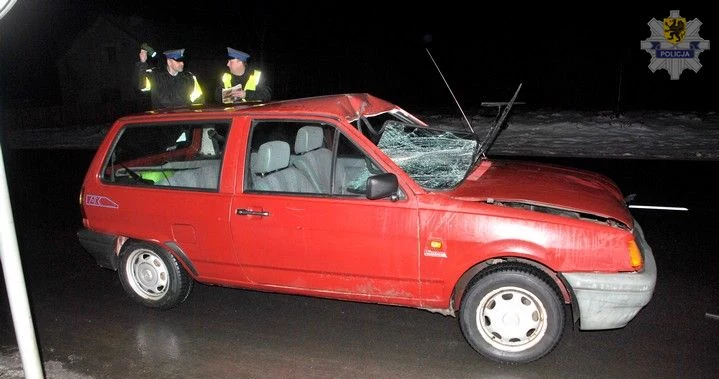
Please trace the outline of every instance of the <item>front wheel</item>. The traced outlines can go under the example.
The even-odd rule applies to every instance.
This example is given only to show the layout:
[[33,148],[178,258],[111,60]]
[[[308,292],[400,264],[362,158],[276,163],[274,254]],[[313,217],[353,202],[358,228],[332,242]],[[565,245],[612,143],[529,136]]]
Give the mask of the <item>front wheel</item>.
[[462,298],[459,320],[463,334],[473,348],[484,356],[498,362],[508,364],[527,363],[538,359],[549,353],[557,345],[562,335],[565,317],[564,308],[555,285],[551,283],[542,272],[532,267],[515,264],[499,264],[489,268],[477,276],[472,282]]
[[157,246],[143,242],[130,242],[122,249],[120,266],[118,273],[123,287],[130,297],[146,306],[161,309],[168,309],[176,306],[186,300],[192,290],[193,280],[175,258],[165,250]]

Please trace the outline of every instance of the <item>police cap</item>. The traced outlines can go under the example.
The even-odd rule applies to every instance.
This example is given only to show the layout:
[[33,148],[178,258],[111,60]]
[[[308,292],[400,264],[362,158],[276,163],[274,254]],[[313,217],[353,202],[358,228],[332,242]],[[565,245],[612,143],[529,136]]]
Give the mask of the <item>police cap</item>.
[[173,59],[179,61],[183,60],[184,58],[184,53],[185,49],[176,49],[174,50],[168,50],[163,52],[164,55],[169,59]]
[[238,59],[244,62],[246,62],[250,55],[242,51],[237,50],[227,46],[228,56],[231,59]]

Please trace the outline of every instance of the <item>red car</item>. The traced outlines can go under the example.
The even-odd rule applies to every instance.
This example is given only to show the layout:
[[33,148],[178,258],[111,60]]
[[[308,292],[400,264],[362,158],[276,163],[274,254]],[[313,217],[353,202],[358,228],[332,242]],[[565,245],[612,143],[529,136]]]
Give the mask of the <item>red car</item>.
[[98,149],[85,178],[80,199],[84,226],[78,233],[79,240],[100,266],[117,271],[127,294],[146,306],[165,309],[185,302],[195,281],[213,285],[412,307],[456,317],[469,344],[482,355],[502,363],[527,363],[548,354],[561,338],[566,317],[573,317],[582,330],[622,328],[652,299],[657,269],[651,250],[616,184],[599,174],[558,166],[487,158],[485,154],[502,125],[505,114],[482,141],[475,133],[434,129],[396,105],[367,94],[346,94],[219,108],[159,110],[116,120]]

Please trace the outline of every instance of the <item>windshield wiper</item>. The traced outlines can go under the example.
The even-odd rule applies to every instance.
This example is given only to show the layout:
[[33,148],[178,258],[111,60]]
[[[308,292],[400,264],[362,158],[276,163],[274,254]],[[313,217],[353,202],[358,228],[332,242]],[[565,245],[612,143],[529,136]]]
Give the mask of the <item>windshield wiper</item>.
[[515,103],[523,104],[515,101],[522,86],[522,83],[520,83],[513,96],[509,102],[482,102],[483,106],[498,106],[498,112],[494,122],[490,127],[486,136],[479,146],[473,157],[473,166],[476,165],[479,158],[486,158],[485,154],[497,138],[499,131],[505,127],[509,113]]

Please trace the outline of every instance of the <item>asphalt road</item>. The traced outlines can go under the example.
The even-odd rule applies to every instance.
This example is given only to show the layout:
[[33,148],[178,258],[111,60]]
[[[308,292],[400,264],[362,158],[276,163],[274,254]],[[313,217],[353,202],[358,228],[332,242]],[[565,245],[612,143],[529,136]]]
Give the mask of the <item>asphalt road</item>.
[[[719,373],[719,322],[706,314],[719,314],[719,245],[715,223],[719,212],[712,175],[719,173],[719,162],[586,160],[570,159],[552,161],[609,174],[628,193],[637,192],[636,204],[687,206],[690,212],[634,210],[655,253],[659,271],[657,287],[652,301],[624,329],[583,333],[567,323],[564,338],[552,353],[538,361],[524,366],[503,366],[482,358],[464,341],[457,319],[416,309],[346,302],[196,285],[188,301],[172,311],[156,311],[141,307],[126,297],[115,272],[98,267],[78,243],[75,233],[81,224],[77,200],[81,181],[93,152],[85,150],[12,150],[4,152],[17,234],[40,349],[47,378],[426,378],[712,378]],[[5,291],[0,296],[0,378],[21,378],[10,312]]]

